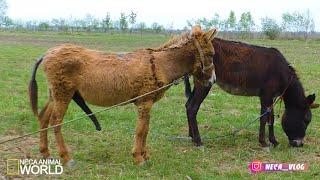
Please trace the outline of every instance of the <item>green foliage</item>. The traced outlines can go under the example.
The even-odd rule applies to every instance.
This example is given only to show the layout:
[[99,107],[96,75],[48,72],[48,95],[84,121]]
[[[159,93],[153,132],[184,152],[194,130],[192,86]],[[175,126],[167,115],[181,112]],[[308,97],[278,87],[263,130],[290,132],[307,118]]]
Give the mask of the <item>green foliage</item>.
[[241,14],[241,17],[239,21],[239,30],[243,32],[249,32],[253,30],[255,24],[251,14],[250,12],[245,12]]
[[228,27],[228,30],[233,31],[237,30],[236,29],[237,23],[235,13],[234,11],[231,11],[228,18],[226,22]]
[[287,31],[305,32],[309,32],[314,30],[314,25],[315,27],[314,20],[313,18],[312,18],[309,10],[305,11],[307,12],[301,13],[297,11],[296,11],[292,13],[284,13],[282,16],[282,28]]
[[120,30],[124,32],[125,31],[128,29],[127,15],[126,17],[125,13],[121,13],[120,16],[119,22],[119,26]]
[[282,16],[282,27],[284,31],[291,32],[303,32],[305,40],[307,39],[309,34],[314,31],[315,27],[315,23],[313,18],[310,13],[310,11],[309,9],[303,13],[296,11],[292,13],[284,13]]
[[282,15],[282,29],[285,31],[295,31],[295,27],[296,21],[295,17],[290,13],[285,13],[283,14]]
[[161,25],[157,23],[153,23],[151,26],[152,30],[157,33],[159,33],[163,31],[164,29],[165,28]]
[[44,31],[47,31],[49,28],[49,24],[47,22],[43,22],[39,24],[39,28]]
[[138,25],[138,27],[141,32],[145,30],[146,28],[146,24],[144,22],[140,22]]
[[129,22],[131,25],[131,30],[136,22],[137,14],[138,13],[133,12],[135,11],[130,11],[132,12],[129,14]]
[[0,28],[2,23],[3,24],[4,22],[5,17],[6,19],[6,14],[8,6],[7,5],[6,0],[0,0]]
[[277,24],[276,20],[266,17],[262,19],[261,20],[262,30],[265,35],[270,39],[272,40],[276,39],[279,35],[281,31],[281,29],[279,25]]
[[112,29],[112,23],[111,19],[110,14],[108,11],[105,17],[102,21],[102,27],[103,27],[105,32],[110,31],[108,30]]
[[13,23],[12,19],[7,16],[4,16],[3,20],[1,21],[3,21],[3,25],[7,27],[13,25]]

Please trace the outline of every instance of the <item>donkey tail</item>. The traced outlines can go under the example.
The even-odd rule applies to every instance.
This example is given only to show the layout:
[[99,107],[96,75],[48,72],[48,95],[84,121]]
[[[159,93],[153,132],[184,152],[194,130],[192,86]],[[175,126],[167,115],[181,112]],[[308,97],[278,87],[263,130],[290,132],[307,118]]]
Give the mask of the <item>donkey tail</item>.
[[185,95],[188,99],[191,95],[191,86],[189,80],[189,76],[188,75],[184,75],[184,79],[185,89]]
[[29,97],[31,105],[32,110],[34,114],[34,115],[38,117],[38,86],[36,80],[36,73],[39,66],[43,60],[43,57],[41,57],[35,64],[33,68],[31,79],[29,83]]

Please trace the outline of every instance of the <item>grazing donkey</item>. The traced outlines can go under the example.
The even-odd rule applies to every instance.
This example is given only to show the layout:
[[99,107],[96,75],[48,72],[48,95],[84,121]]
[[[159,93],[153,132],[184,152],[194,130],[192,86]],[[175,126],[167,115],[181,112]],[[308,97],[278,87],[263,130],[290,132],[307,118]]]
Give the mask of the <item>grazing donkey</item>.
[[[225,91],[231,94],[246,96],[259,96],[261,104],[261,115],[265,113],[273,104],[273,98],[281,95],[285,104],[285,111],[282,120],[282,127],[288,137],[290,145],[298,147],[303,145],[303,140],[307,127],[311,120],[311,113],[310,108],[318,108],[319,104],[314,104],[315,98],[314,94],[306,97],[301,83],[293,67],[289,65],[285,58],[277,49],[255,46],[242,43],[215,38],[212,42],[214,46],[215,53],[213,60],[217,77],[217,84]],[[202,102],[210,90],[210,86],[202,86],[195,78],[194,89],[192,93],[188,77],[185,77],[186,93],[189,98],[186,105],[189,129],[189,134],[197,146],[201,146],[202,144],[198,129],[196,117],[197,113]],[[265,126],[268,121],[269,128],[269,141],[275,146],[279,145],[274,135],[274,114],[272,109],[270,113],[261,117],[260,119],[259,142],[262,147],[267,147],[265,136]]]
[[[77,46],[69,44],[62,45],[51,49],[35,64],[29,86],[29,95],[33,112],[39,121],[41,129],[48,127],[48,123],[55,125],[62,123],[64,115],[71,100],[74,99],[77,103],[87,114],[91,110],[85,105],[85,101],[95,105],[108,107],[131,99],[157,89],[172,82],[185,74],[190,73],[196,77],[203,86],[208,86],[215,82],[215,74],[212,59],[214,54],[214,50],[211,42],[216,33],[215,28],[207,32],[203,32],[199,26],[194,26],[190,33],[186,33],[175,38],[157,49],[144,49],[135,51],[121,56],[111,53],[105,53],[87,49]],[[168,88],[166,88],[132,102],[137,106],[138,112],[138,116],[133,154],[136,164],[140,165],[144,163],[148,158],[146,147],[146,140],[149,127],[150,112],[152,105],[162,97]],[[37,68],[42,62],[49,87],[49,99],[45,106],[39,114],[37,104],[37,84],[35,79]],[[61,131],[61,126],[54,127],[54,132],[60,157],[64,160],[64,164],[71,166],[75,163],[69,156]],[[45,158],[49,157],[50,153],[48,147],[47,130],[40,132],[40,151]],[[97,122],[95,116],[90,116]]]

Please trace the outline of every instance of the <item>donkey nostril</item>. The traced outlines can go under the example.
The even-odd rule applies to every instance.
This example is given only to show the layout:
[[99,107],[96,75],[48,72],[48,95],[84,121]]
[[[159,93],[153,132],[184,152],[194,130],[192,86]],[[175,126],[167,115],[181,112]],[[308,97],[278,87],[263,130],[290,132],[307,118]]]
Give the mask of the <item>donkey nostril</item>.
[[303,140],[297,139],[299,140],[295,140],[289,141],[289,144],[294,147],[302,147],[303,145]]

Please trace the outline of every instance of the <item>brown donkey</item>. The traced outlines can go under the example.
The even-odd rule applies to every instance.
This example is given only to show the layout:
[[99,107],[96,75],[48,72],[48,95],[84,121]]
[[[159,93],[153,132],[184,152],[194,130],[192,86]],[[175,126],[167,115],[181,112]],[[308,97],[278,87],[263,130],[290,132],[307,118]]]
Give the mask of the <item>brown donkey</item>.
[[[124,55],[120,55],[95,51],[69,44],[65,44],[51,49],[35,64],[32,74],[32,78],[29,85],[29,93],[32,109],[34,113],[38,118],[41,129],[48,127],[48,124],[55,125],[62,123],[64,115],[70,102],[75,95],[79,96],[86,101],[95,105],[108,107],[128,100],[156,89],[172,82],[185,74],[190,73],[199,79],[202,84],[207,86],[215,82],[215,74],[212,59],[214,54],[214,50],[211,42],[214,37],[216,30],[214,29],[204,33],[199,26],[195,26],[190,33],[186,33],[175,38],[157,49],[144,49],[135,51]],[[138,111],[138,120],[136,124],[136,132],[133,153],[136,164],[143,164],[148,158],[146,147],[146,140],[149,127],[150,112],[152,105],[164,95],[167,88],[144,97],[133,102],[137,107]],[[45,106],[39,114],[37,104],[37,86],[35,78],[37,69],[42,62],[49,87],[49,98]],[[60,156],[68,166],[72,166],[75,162],[69,156],[61,131],[61,126],[56,126],[54,130],[55,137]],[[48,147],[47,130],[40,132],[40,151],[45,159],[50,156]]]

